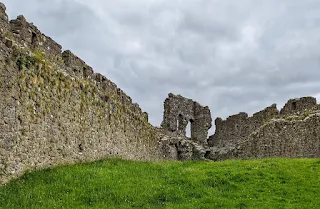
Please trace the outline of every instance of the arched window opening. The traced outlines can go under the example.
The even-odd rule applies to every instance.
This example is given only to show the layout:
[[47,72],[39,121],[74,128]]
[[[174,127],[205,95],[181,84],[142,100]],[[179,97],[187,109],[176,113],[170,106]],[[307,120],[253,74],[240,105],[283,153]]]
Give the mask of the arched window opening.
[[295,102],[293,102],[292,105],[293,110],[296,110],[297,108],[297,103]]
[[186,130],[186,136],[190,138],[191,138],[191,128],[193,121],[192,119],[188,122]]
[[37,41],[38,43],[37,35],[36,34],[32,32],[31,45],[31,46],[36,47]]

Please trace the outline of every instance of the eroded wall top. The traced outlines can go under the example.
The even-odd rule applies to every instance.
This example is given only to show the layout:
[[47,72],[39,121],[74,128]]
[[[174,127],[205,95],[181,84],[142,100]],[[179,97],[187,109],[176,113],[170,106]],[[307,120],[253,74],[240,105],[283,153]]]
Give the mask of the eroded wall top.
[[317,102],[316,98],[310,97],[301,97],[303,98],[290,99],[281,110],[280,113],[282,115],[287,115],[298,114],[307,110],[311,110],[317,107]]
[[303,98],[290,99],[280,111],[277,109],[276,104],[274,104],[257,113],[253,114],[253,117],[248,117],[248,114],[243,112],[229,117],[225,120],[218,118],[215,121],[216,129],[215,134],[209,137],[208,141],[210,146],[215,147],[234,148],[237,144],[242,142],[248,138],[250,134],[251,134],[264,124],[273,119],[294,115],[298,115],[307,111],[316,110],[318,107],[316,99],[312,97],[301,97]]
[[210,146],[225,147],[233,148],[237,143],[246,139],[250,134],[264,123],[270,119],[275,118],[279,116],[279,112],[275,104],[272,105],[257,113],[253,114],[253,117],[248,117],[248,114],[243,112],[229,117],[225,120],[220,119],[222,118],[216,118],[215,123],[216,127],[215,134],[209,137],[208,141]]

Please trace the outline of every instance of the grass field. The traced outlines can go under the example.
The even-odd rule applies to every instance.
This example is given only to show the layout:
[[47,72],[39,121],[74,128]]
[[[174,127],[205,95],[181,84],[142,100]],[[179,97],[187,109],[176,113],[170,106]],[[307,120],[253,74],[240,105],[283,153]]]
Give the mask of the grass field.
[[243,161],[206,162],[170,162],[154,163],[126,161],[117,159],[112,159],[93,163],[64,166],[30,173],[4,186],[0,186],[0,209],[9,208],[15,209],[50,208],[105,208],[109,209],[118,208],[179,208],[183,209],[210,208],[320,208],[320,159],[274,159]]

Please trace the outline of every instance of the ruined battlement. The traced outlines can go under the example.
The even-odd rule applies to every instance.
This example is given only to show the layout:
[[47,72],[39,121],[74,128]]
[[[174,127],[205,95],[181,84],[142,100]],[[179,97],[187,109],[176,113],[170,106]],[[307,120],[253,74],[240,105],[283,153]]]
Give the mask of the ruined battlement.
[[299,114],[309,110],[317,109],[317,102],[316,98],[310,97],[301,97],[303,98],[290,99],[281,110],[280,113],[283,116],[288,115]]
[[49,37],[41,33],[37,28],[37,27],[30,23],[28,23],[24,16],[20,15],[16,19],[12,20],[7,24],[9,24],[6,28],[7,30],[3,32],[6,38],[10,39],[21,48],[39,49],[45,53],[47,58],[53,61],[57,61],[61,55],[61,51],[62,47],[57,43]]
[[139,117],[147,119],[146,113],[141,111],[141,109],[138,104],[132,102],[132,99],[116,86],[117,85],[99,73],[94,73],[92,67],[88,65],[81,59],[75,55],[69,50],[62,51],[62,46],[57,43],[49,37],[39,31],[37,27],[27,21],[25,17],[21,15],[15,19],[8,22],[6,13],[5,12],[5,5],[1,6],[3,17],[1,25],[5,25],[0,32],[4,42],[10,42],[7,45],[14,50],[20,51],[20,53],[34,51],[43,54],[43,57],[56,67],[62,69],[65,75],[67,75],[76,79],[87,79],[95,83],[98,89],[100,90],[102,98],[107,101],[109,99],[107,95],[112,95],[112,99],[118,101],[134,114]]
[[1,28],[5,28],[4,29],[8,26],[8,15],[6,13],[6,6],[2,3],[0,1],[0,20],[1,18],[0,24]]
[[[208,140],[209,146],[213,148],[209,158],[215,160],[219,160],[235,158],[244,159],[269,157],[273,156],[292,157],[313,157],[320,156],[320,143],[318,129],[316,128],[318,123],[317,121],[319,109],[315,98],[311,97],[301,97],[303,98],[290,99],[280,111],[276,108],[276,103],[259,112],[255,113],[252,117],[248,117],[248,113],[242,113],[228,117],[225,121],[218,117],[215,121],[216,129],[214,135],[210,136]],[[315,136],[310,138],[311,131]],[[300,128],[302,127],[310,127],[308,128]]]
[[189,122],[191,126],[191,138],[196,141],[204,145],[207,145],[207,141],[208,131],[212,126],[212,122],[210,110],[207,106],[205,108],[198,103],[190,99],[185,98],[180,95],[175,95],[170,93],[164,103],[164,117],[161,126],[163,129],[185,136],[186,134],[186,129]]
[[245,140],[249,135],[266,122],[272,119],[279,117],[279,110],[277,110],[276,103],[270,106],[259,112],[255,113],[252,117],[248,117],[248,114],[244,112],[228,117],[225,121],[218,117],[215,121],[216,129],[215,134],[209,137],[208,142],[210,146],[225,147],[231,147],[235,146],[239,142]]
[[236,144],[245,140],[252,133],[264,124],[272,119],[275,119],[281,117],[304,113],[304,112],[314,110],[318,108],[316,99],[312,97],[301,97],[303,98],[290,99],[280,111],[277,108],[276,104],[274,104],[257,113],[254,113],[252,117],[248,117],[248,114],[243,112],[229,117],[225,120],[218,118],[215,121],[216,129],[215,134],[209,137],[208,142],[210,146],[224,147],[228,147],[233,148]]

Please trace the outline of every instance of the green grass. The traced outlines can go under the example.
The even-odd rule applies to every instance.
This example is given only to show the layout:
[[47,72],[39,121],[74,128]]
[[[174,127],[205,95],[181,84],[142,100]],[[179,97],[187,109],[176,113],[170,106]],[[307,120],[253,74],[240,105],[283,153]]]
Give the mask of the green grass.
[[114,159],[92,163],[64,166],[26,174],[21,179],[15,180],[4,186],[0,186],[0,208],[12,208],[16,209],[25,208],[29,209],[34,208],[68,208],[105,208],[109,209],[118,208],[172,208],[176,209],[217,208],[320,208],[320,159],[274,159],[243,161],[206,162],[166,162],[158,163],[136,162]]

